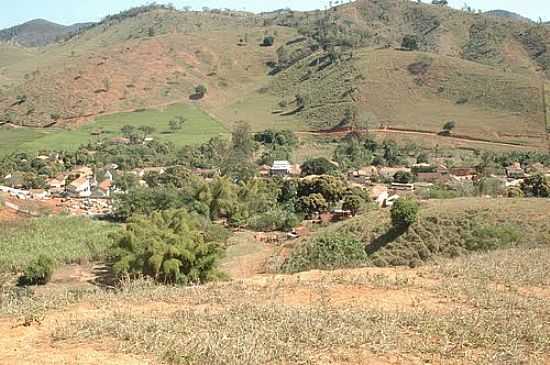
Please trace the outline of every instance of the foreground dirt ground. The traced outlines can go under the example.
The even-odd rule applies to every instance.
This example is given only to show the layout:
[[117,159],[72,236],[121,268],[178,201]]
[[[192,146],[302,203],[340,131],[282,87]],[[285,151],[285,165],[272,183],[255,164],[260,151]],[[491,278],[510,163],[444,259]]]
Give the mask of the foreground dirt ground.
[[234,267],[231,280],[192,288],[178,288],[157,286],[149,282],[127,283],[120,291],[95,286],[101,266],[69,266],[57,272],[51,284],[30,294],[10,292],[0,297],[0,343],[2,364],[185,364],[189,363],[260,364],[272,363],[353,364],[520,364],[550,364],[550,296],[547,266],[550,256],[548,247],[509,250],[448,261],[417,269],[397,268],[386,269],[372,268],[326,272],[314,271],[293,275],[261,275],[261,261],[269,256],[270,246],[248,242],[237,248],[224,263],[225,267]]

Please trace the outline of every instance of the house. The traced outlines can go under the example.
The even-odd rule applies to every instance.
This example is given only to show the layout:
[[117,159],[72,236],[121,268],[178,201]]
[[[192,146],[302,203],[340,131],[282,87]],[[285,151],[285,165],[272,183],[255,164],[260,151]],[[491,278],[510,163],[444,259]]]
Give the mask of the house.
[[270,172],[272,176],[287,176],[291,174],[292,172],[291,164],[287,161],[274,161],[273,165],[271,168]]
[[113,181],[113,175],[110,171],[106,171],[104,175],[104,179],[107,180]]
[[441,173],[442,172],[418,172],[416,175],[416,181],[426,183],[445,183],[449,181],[449,175]]
[[391,184],[391,188],[392,190],[407,191],[413,191],[415,190],[415,186],[414,184],[396,183],[395,182]]
[[507,178],[512,179],[521,179],[526,177],[526,174],[519,163],[514,163],[514,164],[510,166],[505,168]]
[[462,181],[466,180],[470,180],[472,181],[476,179],[477,175],[477,169],[474,167],[454,167],[449,169],[449,174],[453,176],[457,180]]
[[67,177],[65,175],[61,174],[54,178],[50,179],[47,180],[48,188],[49,191],[53,193],[60,193],[64,191]]
[[137,177],[142,178],[147,174],[150,173],[156,173],[160,175],[164,174],[165,172],[165,168],[163,167],[148,167],[146,168],[138,168],[133,170],[132,173],[136,175]]
[[369,196],[371,200],[376,201],[379,206],[381,207],[386,199],[387,199],[389,195],[388,191],[388,187],[384,185],[374,185],[369,191]]
[[111,191],[113,184],[113,183],[112,179],[106,179],[104,180],[98,184],[98,191],[99,195],[106,197],[108,197],[111,195]]
[[378,177],[378,169],[374,166],[366,166],[354,171],[353,171],[348,174],[349,178],[359,182],[365,183],[373,179],[374,178]]
[[49,195],[49,194],[46,190],[42,189],[31,189],[30,191],[30,195],[31,199],[39,200],[43,200],[47,198]]
[[91,196],[91,187],[90,180],[87,176],[82,176],[70,183],[67,188],[67,192],[70,194],[74,196],[83,197],[87,197]]

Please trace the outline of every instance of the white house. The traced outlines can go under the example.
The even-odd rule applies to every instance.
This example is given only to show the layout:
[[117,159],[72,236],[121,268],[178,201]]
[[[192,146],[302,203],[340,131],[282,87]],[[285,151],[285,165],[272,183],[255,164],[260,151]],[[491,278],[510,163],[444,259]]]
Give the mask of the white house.
[[67,189],[67,191],[71,194],[75,196],[82,197],[90,197],[92,193],[91,190],[91,185],[90,180],[87,176],[83,176],[79,178],[70,183]]
[[292,167],[289,161],[274,161],[273,166],[272,166],[270,171],[272,176],[286,176],[291,174],[292,172]]

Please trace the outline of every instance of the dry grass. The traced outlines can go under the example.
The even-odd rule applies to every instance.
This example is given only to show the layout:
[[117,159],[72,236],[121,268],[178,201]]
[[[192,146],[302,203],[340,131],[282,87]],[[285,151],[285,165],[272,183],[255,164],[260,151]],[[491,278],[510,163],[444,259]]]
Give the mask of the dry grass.
[[[38,310],[38,321],[44,321],[43,336],[52,335],[57,350],[71,347],[77,342],[87,348],[100,347],[117,354],[130,354],[144,358],[154,355],[158,362],[173,364],[223,363],[228,364],[284,364],[373,363],[518,364],[544,364],[550,354],[550,296],[545,264],[550,260],[550,248],[544,246],[533,249],[511,249],[444,262],[439,265],[420,269],[365,269],[350,271],[312,272],[291,276],[258,276],[249,280],[210,284],[204,287],[184,288],[158,286],[149,282],[126,283],[120,291],[86,291],[48,298],[23,295],[20,300],[0,303],[1,313],[20,316],[25,311]],[[84,307],[88,308],[84,316],[76,309]]]

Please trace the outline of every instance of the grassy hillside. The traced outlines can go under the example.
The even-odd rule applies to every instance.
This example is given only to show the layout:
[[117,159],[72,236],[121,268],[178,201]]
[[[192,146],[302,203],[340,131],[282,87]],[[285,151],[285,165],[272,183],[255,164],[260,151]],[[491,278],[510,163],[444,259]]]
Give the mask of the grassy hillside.
[[[0,128],[0,156],[14,152],[38,152],[44,150],[69,151],[77,150],[79,146],[105,139],[121,136],[121,128],[126,125],[131,125],[137,128],[144,126],[152,126],[155,130],[151,137],[159,141],[170,142],[179,147],[186,145],[203,143],[216,136],[228,133],[223,125],[193,105],[174,104],[160,109],[149,109],[135,112],[119,113],[99,117],[92,122],[68,129],[56,128],[45,129],[29,128]],[[174,131],[170,129],[169,122],[176,117],[181,117],[185,119],[182,128]]]
[[277,34],[277,42],[284,42],[295,30],[279,27],[265,27],[256,24],[254,18],[219,14],[186,13],[167,10],[156,10],[123,20],[99,25],[61,45],[49,48],[31,61],[15,64],[7,69],[24,75],[25,80],[0,96],[0,105],[4,111],[3,121],[30,126],[46,126],[56,122],[60,125],[68,125],[92,119],[98,114],[136,109],[174,102],[191,102],[190,98],[196,85],[205,84],[209,91],[202,103],[205,107],[231,104],[242,96],[255,91],[267,77],[268,68],[265,63],[273,59],[276,47],[260,47],[264,34]]
[[[525,245],[550,244],[550,222],[547,216],[550,206],[550,201],[543,199],[479,199],[470,198],[422,202],[418,222],[405,231],[392,228],[388,211],[382,212],[378,210],[372,211],[346,222],[328,227],[294,249],[283,268],[288,271],[300,271],[318,268],[329,268],[336,265],[414,266],[445,257],[456,257],[471,253]],[[345,237],[365,248],[366,256],[354,256],[339,258],[337,250],[324,258],[316,246],[320,244],[319,237]]]
[[[550,31],[548,27],[511,18],[477,14],[408,1],[381,0],[376,2],[361,0],[332,8],[326,12],[279,12],[257,15],[230,11],[186,12],[156,8],[110,18],[64,43],[34,52],[35,57],[26,57],[18,50],[4,62],[0,77],[4,90],[0,95],[0,122],[37,127],[65,127],[93,120],[102,114],[154,107],[176,102],[197,103],[229,128],[238,120],[250,122],[256,130],[268,127],[323,129],[349,124],[350,115],[356,123],[377,127],[381,124],[419,130],[438,131],[445,121],[456,120],[458,133],[474,137],[540,146],[544,144],[544,125],[541,106],[540,79],[550,68]],[[189,99],[197,83],[208,86],[207,96],[198,102]],[[405,36],[414,38],[418,49],[414,52],[398,51]],[[273,36],[276,42],[270,47],[259,46],[267,34]]]

